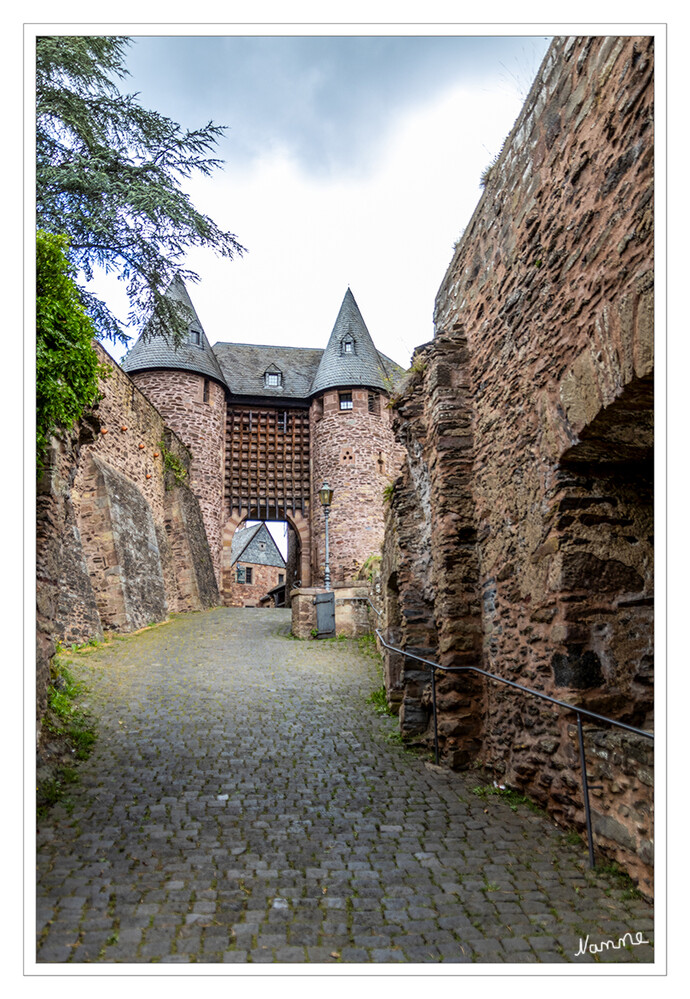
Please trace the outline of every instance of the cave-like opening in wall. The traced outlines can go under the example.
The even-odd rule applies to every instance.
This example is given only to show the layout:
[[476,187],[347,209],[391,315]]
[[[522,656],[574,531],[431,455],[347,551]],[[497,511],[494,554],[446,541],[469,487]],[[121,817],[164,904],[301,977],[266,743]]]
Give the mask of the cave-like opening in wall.
[[560,564],[559,618],[562,624],[563,647],[555,650],[552,659],[554,685],[579,690],[586,701],[598,705],[594,710],[637,726],[651,724],[653,705],[654,510],[653,451],[653,375],[632,380],[615,402],[602,410],[580,434],[578,442],[562,456],[559,470],[561,491],[556,526]]

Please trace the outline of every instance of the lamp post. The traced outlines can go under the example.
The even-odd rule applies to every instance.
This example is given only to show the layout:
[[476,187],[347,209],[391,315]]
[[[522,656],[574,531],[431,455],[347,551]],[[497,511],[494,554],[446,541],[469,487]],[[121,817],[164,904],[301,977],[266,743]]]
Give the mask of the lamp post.
[[334,490],[329,487],[325,480],[322,487],[319,491],[319,499],[324,509],[325,521],[325,586],[326,590],[330,590],[330,575],[329,552],[329,514]]

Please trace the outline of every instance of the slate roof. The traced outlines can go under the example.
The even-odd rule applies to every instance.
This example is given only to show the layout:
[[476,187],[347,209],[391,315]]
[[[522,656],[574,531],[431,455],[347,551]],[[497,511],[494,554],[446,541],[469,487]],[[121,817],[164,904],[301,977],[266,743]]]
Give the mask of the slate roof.
[[176,369],[190,371],[213,378],[225,386],[225,380],[219,363],[210,345],[183,281],[177,276],[165,291],[166,295],[183,303],[190,315],[189,330],[199,330],[201,342],[199,346],[187,341],[183,342],[177,349],[163,337],[159,335],[139,338],[122,361],[121,366],[127,373],[149,369]]
[[[312,382],[323,353],[323,349],[242,344],[218,342],[213,348],[231,394],[242,396],[255,396],[278,399],[304,400],[309,398]],[[267,371],[281,372],[282,382],[280,386],[266,386],[264,376]]]
[[[403,372],[401,367],[377,351],[352,293],[348,287],[329,340],[321,359],[311,387],[312,394],[331,388],[342,386],[363,386],[382,389],[389,392]],[[346,351],[346,344],[349,340],[350,350]]]
[[262,522],[252,527],[236,530],[233,536],[231,546],[231,566],[240,560],[244,563],[255,564],[285,568],[286,563],[266,525]]
[[[326,348],[302,348],[220,342],[211,347],[183,281],[177,276],[165,293],[183,303],[190,315],[189,329],[199,331],[201,342],[198,346],[186,340],[177,350],[161,336],[140,337],[120,364],[126,372],[156,369],[177,369],[190,371],[213,378],[229,390],[233,397],[258,398],[275,401],[306,402],[311,396],[329,388],[359,386],[382,389],[390,393],[404,372],[403,368],[376,349],[350,289],[346,293]],[[267,384],[266,372],[280,375],[280,385]],[[342,345],[346,339],[350,339],[353,349],[346,353]]]

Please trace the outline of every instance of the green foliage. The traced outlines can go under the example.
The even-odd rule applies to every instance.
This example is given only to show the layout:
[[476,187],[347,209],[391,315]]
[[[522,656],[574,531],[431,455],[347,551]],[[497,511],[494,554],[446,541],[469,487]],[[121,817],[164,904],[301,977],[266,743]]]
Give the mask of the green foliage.
[[[123,62],[130,39],[120,36],[106,37],[53,36],[37,38],[36,71],[37,225],[51,233],[66,232],[70,238],[70,258],[89,282],[97,266],[125,281],[130,302],[128,322],[142,326],[151,318],[147,331],[168,334],[179,343],[189,322],[182,305],[164,297],[164,291],[177,272],[185,281],[198,281],[198,275],[182,266],[189,246],[208,247],[227,259],[244,252],[233,233],[222,231],[210,218],[200,213],[180,187],[181,182],[195,174],[210,175],[222,162],[209,156],[225,129],[212,123],[190,132],[159,113],[142,108],[135,96],[121,94],[115,81],[124,79],[128,74]],[[83,288],[80,295],[101,336],[125,342],[129,339],[105,304]]]
[[67,258],[69,239],[63,235],[55,235],[39,230],[37,234],[36,309],[36,375],[37,463],[40,470],[49,438],[58,431],[71,429],[87,408],[97,400],[99,393],[99,376],[104,377],[109,369],[100,364],[93,346],[94,326],[81,304],[78,290],[73,279],[74,270]]
[[[83,684],[77,682],[65,662],[56,655],[51,666],[51,683],[48,690],[48,709],[43,720],[44,725],[54,738],[58,739],[75,759],[84,760],[91,754],[96,738],[96,733],[93,721],[80,706],[79,701],[84,692]],[[70,766],[63,764],[52,770],[49,776],[40,781],[37,787],[37,814],[39,818],[44,815],[47,809],[60,802],[70,814],[73,804],[66,794],[67,788],[79,780],[78,771]]]
[[363,578],[367,578],[370,584],[373,584],[374,578],[380,567],[382,555],[378,554],[370,554],[361,567],[359,575]]
[[165,442],[161,441],[158,444],[164,464],[164,468],[168,471],[172,472],[177,485],[183,484],[188,475],[187,470],[181,460],[166,448]]
[[615,860],[608,863],[597,868],[597,874],[605,876],[612,884],[612,889],[620,893],[621,899],[638,899],[645,898],[637,888],[633,880]]
[[390,503],[393,497],[395,488],[395,483],[388,483],[384,488],[383,493],[383,497],[384,503]]
[[371,632],[359,636],[358,640],[358,645],[360,653],[375,660],[380,670],[382,669],[382,660],[376,644],[376,636]]
[[480,176],[480,187],[485,188],[491,179],[494,173],[494,169],[499,158],[498,154],[483,171]]
[[532,811],[539,814],[543,814],[543,810],[528,798],[509,788],[495,784],[489,785],[482,785],[472,788],[472,792],[479,797],[485,799],[491,796],[496,796],[500,797],[507,802],[512,810],[516,812],[519,805],[523,805],[527,807]]
[[373,705],[377,714],[382,715],[392,715],[395,713],[390,708],[387,700],[385,686],[383,685],[380,687],[373,691],[367,700]]
[[76,681],[65,663],[57,657],[53,660],[51,682],[48,693],[49,712],[46,717],[46,723],[52,734],[64,736],[78,759],[86,759],[91,753],[96,737],[92,721],[77,703],[84,690],[83,685]]

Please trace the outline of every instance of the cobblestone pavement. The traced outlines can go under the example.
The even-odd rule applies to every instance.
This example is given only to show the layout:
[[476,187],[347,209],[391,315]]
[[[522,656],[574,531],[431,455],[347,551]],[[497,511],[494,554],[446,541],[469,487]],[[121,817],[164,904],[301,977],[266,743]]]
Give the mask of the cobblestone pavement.
[[[396,739],[396,720],[377,715],[367,699],[381,682],[376,663],[351,641],[301,642],[289,639],[289,612],[223,609],[185,616],[75,659],[74,671],[90,685],[89,705],[99,719],[99,740],[67,802],[51,808],[38,834],[37,962],[389,963],[454,963],[649,962],[653,960],[652,907],[586,867],[586,847],[573,844],[544,817],[495,797],[484,799],[471,792],[478,779],[436,768],[403,748]],[[576,957],[581,943],[617,942],[627,932],[650,943]]]

